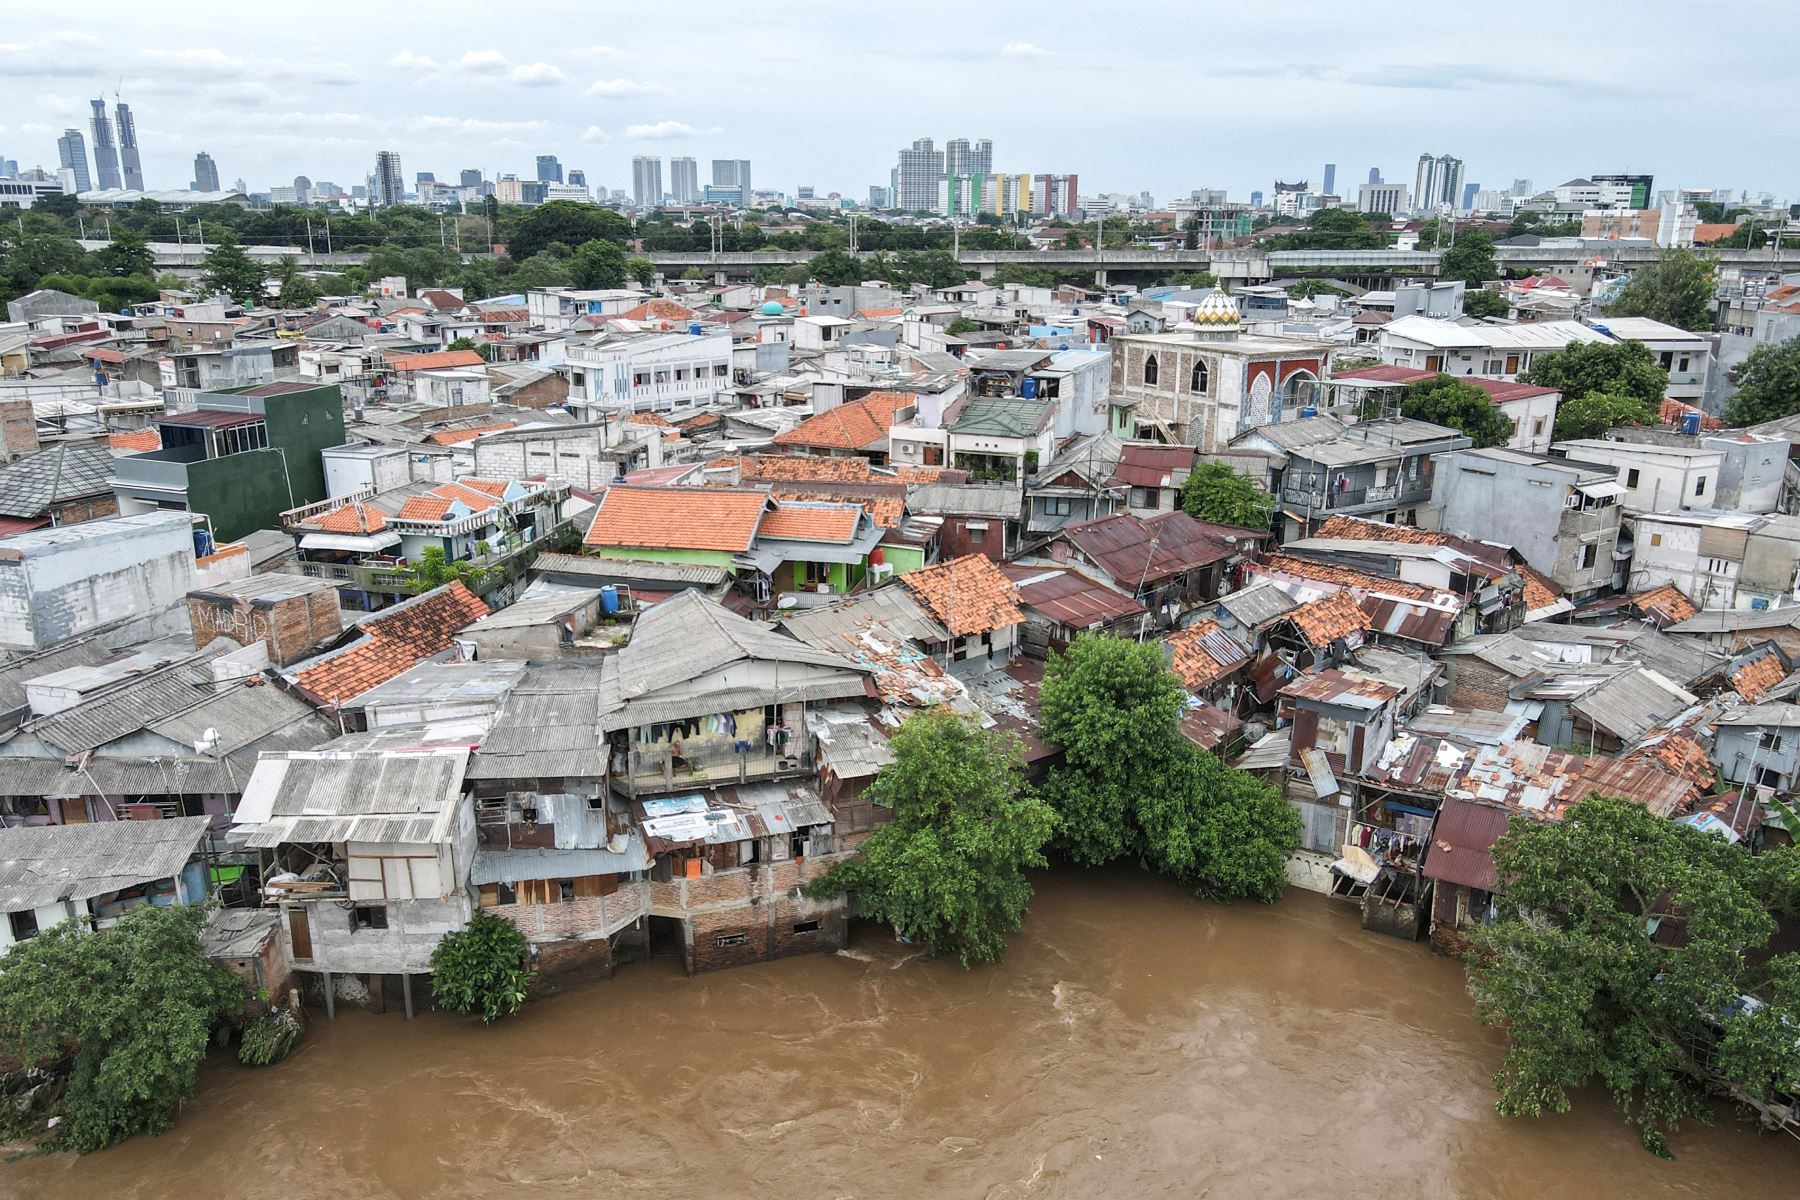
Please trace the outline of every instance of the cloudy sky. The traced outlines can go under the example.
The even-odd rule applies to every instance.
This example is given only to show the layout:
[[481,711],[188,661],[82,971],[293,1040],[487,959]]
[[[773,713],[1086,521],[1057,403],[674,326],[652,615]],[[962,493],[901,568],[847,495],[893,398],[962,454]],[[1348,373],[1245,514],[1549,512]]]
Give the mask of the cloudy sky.
[[897,148],[919,136],[993,138],[996,170],[1080,172],[1084,192],[1150,190],[1160,201],[1199,186],[1226,187],[1237,200],[1279,178],[1315,181],[1326,161],[1337,163],[1339,191],[1352,190],[1372,165],[1409,184],[1420,151],[1462,156],[1469,180],[1500,188],[1523,176],[1545,187],[1586,172],[1654,172],[1658,186],[1749,188],[1800,200],[1800,133],[1784,66],[1790,3],[1746,0],[1721,13],[1678,0],[1639,0],[1625,8],[1583,0],[1528,12],[1460,2],[1391,6],[1289,0],[1271,5],[1085,3],[998,7],[924,0],[886,5],[699,3],[681,7],[555,1],[305,6],[242,3],[214,8],[93,0],[77,6],[11,4],[0,30],[0,155],[54,168],[60,130],[86,121],[88,99],[119,87],[136,114],[148,186],[186,187],[195,150],[211,151],[225,180],[243,177],[258,191],[301,174],[349,185],[370,173],[377,149],[399,149],[408,178],[423,169],[451,178],[464,166],[531,177],[536,153],[552,153],[606,187],[627,187],[632,154],[686,155],[712,157],[750,157],[757,187],[811,185],[858,198],[887,178]]

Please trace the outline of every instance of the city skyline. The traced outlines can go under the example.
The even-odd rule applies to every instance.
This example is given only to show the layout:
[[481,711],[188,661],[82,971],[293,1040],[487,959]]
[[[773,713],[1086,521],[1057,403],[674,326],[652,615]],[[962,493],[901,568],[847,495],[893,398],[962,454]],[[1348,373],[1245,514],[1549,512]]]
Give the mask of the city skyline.
[[[566,31],[550,49],[523,31],[460,35],[454,20],[385,37],[380,25],[355,39],[279,24],[273,15],[246,8],[193,44],[179,41],[143,10],[105,2],[94,7],[104,40],[43,12],[15,13],[0,55],[0,78],[29,99],[0,117],[0,153],[54,171],[61,132],[90,126],[89,101],[118,89],[131,99],[148,187],[181,187],[200,148],[261,191],[295,175],[360,180],[385,148],[449,177],[475,163],[489,176],[530,173],[537,154],[580,166],[595,187],[628,188],[634,155],[749,158],[764,184],[789,192],[804,184],[856,198],[889,179],[896,149],[920,137],[993,137],[996,170],[1070,169],[1095,191],[1149,191],[1161,198],[1213,186],[1241,199],[1279,178],[1316,177],[1323,161],[1360,178],[1371,166],[1404,180],[1424,147],[1457,147],[1470,179],[1501,180],[1527,174],[1547,184],[1596,171],[1649,172],[1668,185],[1800,194],[1800,132],[1776,121],[1736,137],[1656,81],[1668,77],[1730,79],[1751,110],[1779,111],[1773,38],[1725,52],[1659,37],[1657,11],[1682,12],[1669,0],[1649,0],[1630,23],[1605,10],[1560,14],[1557,28],[1471,39],[1423,29],[1401,46],[1349,10],[1300,2],[1274,15],[1176,10],[1149,45],[1125,21],[1064,37],[1021,30],[1018,19],[961,10],[953,34],[909,14],[808,12],[784,23],[719,6],[696,21],[623,33],[592,6],[552,3],[544,16]],[[906,105],[797,105],[791,77],[826,61],[856,77],[905,79]],[[1006,120],[993,98],[1011,92],[1114,95],[1129,84],[1132,105],[1078,104],[1056,122]],[[699,85],[671,80],[660,64],[675,61],[716,63]],[[1207,90],[1241,98],[1244,114],[1192,102]],[[1224,43],[1238,52],[1197,67],[1192,47]],[[1755,0],[1744,20],[1784,15],[1771,0]],[[769,119],[772,106],[791,107],[795,120]],[[1333,128],[1320,125],[1321,110],[1345,115]],[[1608,55],[1582,53],[1602,40]]]

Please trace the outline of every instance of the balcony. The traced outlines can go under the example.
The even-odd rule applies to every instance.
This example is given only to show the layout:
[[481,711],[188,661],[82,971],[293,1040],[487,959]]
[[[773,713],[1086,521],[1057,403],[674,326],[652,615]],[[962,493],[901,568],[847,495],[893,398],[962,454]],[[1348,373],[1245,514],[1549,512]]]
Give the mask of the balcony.
[[1345,511],[1368,506],[1404,505],[1428,501],[1431,495],[1431,484],[1427,479],[1403,486],[1399,483],[1358,488],[1328,489],[1284,486],[1280,494],[1283,505],[1305,508],[1314,511]]
[[[285,573],[329,581],[339,587],[370,593],[403,596],[413,595],[417,590],[411,572],[401,564],[386,562],[337,563],[299,560],[285,563],[280,569]],[[513,540],[485,554],[475,555],[465,561],[488,572],[481,582],[470,585],[477,594],[484,595],[505,582],[511,573],[507,568],[516,561],[539,550],[552,546],[573,533],[573,523],[564,521],[551,528],[547,533],[528,542]]]
[[807,756],[800,754],[775,754],[760,746],[749,752],[727,752],[696,750],[691,745],[679,764],[672,760],[667,745],[632,746],[627,770],[612,775],[614,786],[630,797],[667,792],[736,785],[761,780],[811,776],[814,769]]

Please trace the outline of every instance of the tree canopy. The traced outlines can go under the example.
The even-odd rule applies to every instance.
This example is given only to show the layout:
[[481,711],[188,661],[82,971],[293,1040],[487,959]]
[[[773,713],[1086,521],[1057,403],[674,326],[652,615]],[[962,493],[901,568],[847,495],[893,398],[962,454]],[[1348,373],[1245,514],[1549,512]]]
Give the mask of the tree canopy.
[[1258,487],[1251,478],[1220,462],[1203,462],[1196,465],[1181,489],[1181,504],[1184,511],[1197,520],[1248,529],[1267,530],[1276,504],[1273,495]]
[[1405,417],[1454,428],[1470,438],[1476,448],[1501,445],[1511,438],[1515,430],[1514,422],[1500,411],[1486,392],[1451,376],[1440,374],[1431,379],[1420,380],[1405,387],[1402,399],[1402,412]]
[[1017,741],[1009,735],[991,731],[946,708],[910,716],[891,738],[894,761],[880,769],[869,791],[875,802],[891,809],[894,817],[865,840],[854,857],[839,863],[808,889],[815,897],[852,891],[863,916],[891,925],[899,935],[964,963],[997,961],[1003,953],[1007,936],[1021,928],[1033,893],[1026,870],[1047,865],[1042,850],[1052,833],[1055,819],[1050,808],[1026,789]]
[[1510,310],[1510,304],[1506,296],[1495,290],[1484,288],[1477,288],[1466,292],[1464,300],[1464,311],[1467,315],[1477,317],[1505,317]]
[[1780,344],[1760,344],[1754,347],[1744,362],[1730,372],[1730,377],[1737,389],[1727,405],[1725,412],[1726,422],[1735,425],[1750,425],[1800,413],[1800,337]]
[[231,233],[227,232],[202,258],[200,283],[208,292],[226,295],[239,304],[253,306],[261,304],[264,298],[266,271],[245,252]]
[[443,936],[431,955],[432,989],[437,1002],[450,1010],[477,1015],[486,1023],[516,1012],[524,1002],[531,977],[526,938],[516,925],[503,918],[477,909],[466,927]]
[[1307,218],[1305,230],[1293,233],[1277,235],[1267,240],[1269,248],[1277,250],[1361,250],[1386,248],[1389,244],[1388,235],[1360,214],[1343,208],[1319,209]]
[[1494,257],[1495,241],[1492,235],[1482,230],[1464,230],[1456,236],[1454,245],[1443,250],[1440,275],[1445,280],[1461,279],[1471,289],[1481,288],[1482,284],[1499,276],[1499,270]]
[[242,1008],[242,981],[205,956],[198,939],[206,913],[201,906],[144,906],[133,909],[112,927],[89,932],[79,920],[60,923],[0,955],[0,1053],[23,1064],[50,1067],[74,1052],[52,1144],[85,1153],[108,1146],[141,1132],[156,1133],[168,1128],[181,1101],[191,1094],[214,1027]]
[[1133,856],[1195,891],[1216,898],[1277,899],[1286,885],[1285,860],[1299,844],[1301,817],[1279,792],[1244,773],[1229,769],[1182,736],[1177,725],[1186,707],[1183,687],[1164,662],[1162,645],[1084,634],[1047,664],[1040,697],[1042,736],[1063,748],[1065,761],[1050,772],[1042,792],[1058,814],[1058,847],[1076,864],[1094,866]]
[[1687,248],[1671,247],[1663,251],[1657,261],[1634,271],[1617,298],[1607,308],[1608,315],[1645,317],[1688,330],[1709,330],[1712,326],[1716,260]]
[[1498,920],[1478,930],[1469,954],[1470,988],[1483,1020],[1506,1027],[1511,1047],[1495,1079],[1501,1113],[1533,1116],[1570,1109],[1570,1091],[1598,1082],[1637,1125],[1645,1147],[1668,1156],[1668,1137],[1685,1118],[1708,1119],[1704,1090],[1709,1084],[1753,1105],[1766,1101],[1800,1077],[1800,953],[1768,953],[1777,917],[1800,917],[1800,849],[1775,846],[1756,856],[1716,835],[1658,817],[1638,803],[1594,796],[1575,806],[1560,823],[1540,823],[1519,815],[1493,852],[1504,890]]
[[1573,343],[1563,350],[1537,356],[1528,370],[1520,375],[1521,382],[1558,389],[1566,400],[1596,392],[1636,398],[1655,411],[1659,409],[1668,385],[1668,374],[1642,342],[1629,341],[1621,343]]
[[549,201],[530,210],[516,225],[506,238],[508,255],[516,262],[522,263],[556,243],[575,248],[595,239],[623,244],[630,236],[630,225],[626,218],[614,211],[575,201]]
[[1552,439],[1559,441],[1600,437],[1615,427],[1653,424],[1659,419],[1659,412],[1637,397],[1595,391],[1572,399],[1565,397],[1558,405]]
[[581,244],[569,258],[569,268],[574,287],[585,289],[610,289],[625,287],[628,277],[627,257],[622,247],[617,242],[595,239]]

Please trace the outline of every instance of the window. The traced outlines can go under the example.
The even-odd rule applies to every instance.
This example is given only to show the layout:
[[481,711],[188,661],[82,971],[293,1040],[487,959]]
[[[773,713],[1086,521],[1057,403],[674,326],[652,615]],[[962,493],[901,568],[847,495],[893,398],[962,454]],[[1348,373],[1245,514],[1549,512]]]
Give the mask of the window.
[[794,924],[793,929],[793,933],[797,935],[817,932],[821,926],[821,922],[817,920],[811,920]]
[[1209,375],[1207,367],[1204,361],[1196,361],[1193,366],[1190,378],[1190,390],[1195,393],[1205,393],[1209,385]]
[[749,940],[749,935],[744,933],[720,935],[715,939],[715,945],[721,948],[746,944]]
[[1146,357],[1144,362],[1142,380],[1143,384],[1147,386],[1153,386],[1157,384],[1159,371],[1157,357],[1152,353]]
[[805,562],[804,566],[803,577],[806,586],[813,587],[830,582],[830,573],[831,565],[825,563]]
[[23,941],[35,936],[40,931],[34,910],[27,909],[9,914],[12,938],[16,942]]
[[557,881],[559,902],[566,903],[574,901],[576,897],[575,881],[571,879],[562,879]]
[[1763,729],[1758,732],[1758,743],[1761,748],[1779,752],[1782,748],[1783,742],[1781,733],[1777,730],[1769,729]]
[[1639,486],[1640,472],[1638,468],[1629,468],[1627,473],[1625,485],[1628,490],[1634,490]]
[[388,909],[382,905],[356,906],[353,910],[352,930],[384,930],[388,928]]
[[1586,570],[1594,568],[1597,558],[1597,544],[1589,543],[1582,546],[1580,565],[1581,569]]
[[729,374],[729,369],[728,365],[723,363],[714,365],[713,372],[714,376],[720,378],[725,377]]
[[1650,536],[1650,545],[1653,547],[1660,547],[1662,543],[1662,535],[1659,533],[1652,533]]
[[1157,507],[1159,490],[1145,487],[1131,487],[1129,498],[1129,507],[1136,509],[1153,509]]
[[633,372],[632,379],[633,386],[648,386],[651,381],[650,373],[643,371]]
[[1539,417],[1534,419],[1532,434],[1534,438],[1542,436],[1545,426],[1545,418]]
[[1684,356],[1679,359],[1677,370],[1678,373],[1687,373],[1690,369],[1690,357]]
[[1670,369],[1673,364],[1674,353],[1666,351],[1660,354],[1660,364],[1664,370]]
[[987,531],[987,523],[973,522],[966,525],[969,543],[979,545],[985,542]]
[[1703,475],[1697,478],[1694,491],[1694,496],[1699,497],[1703,497],[1706,492],[1707,477]]
[[1058,516],[1065,516],[1072,515],[1073,509],[1073,502],[1071,498],[1065,497],[1056,497],[1044,499],[1044,510],[1047,515]]

